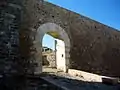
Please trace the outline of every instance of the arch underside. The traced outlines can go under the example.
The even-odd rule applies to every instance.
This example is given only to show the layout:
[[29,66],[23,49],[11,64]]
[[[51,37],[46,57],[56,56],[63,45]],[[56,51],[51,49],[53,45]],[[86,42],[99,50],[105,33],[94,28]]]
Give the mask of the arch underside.
[[48,23],[41,25],[38,29],[35,37],[35,41],[34,45],[37,51],[35,58],[36,56],[36,63],[38,64],[36,68],[35,67],[35,72],[33,73],[38,74],[42,73],[42,44],[43,36],[46,34],[48,34],[54,37],[55,38],[59,39],[64,41],[65,45],[65,68],[64,72],[67,72],[69,67],[69,63],[70,53],[69,55],[70,49],[70,40],[67,33],[66,33],[64,29],[63,29],[59,26],[53,23]]

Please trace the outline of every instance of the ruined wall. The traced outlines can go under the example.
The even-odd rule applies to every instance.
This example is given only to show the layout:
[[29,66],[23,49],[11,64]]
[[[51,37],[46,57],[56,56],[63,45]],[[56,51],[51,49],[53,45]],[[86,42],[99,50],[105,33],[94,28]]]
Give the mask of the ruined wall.
[[50,67],[54,67],[52,68],[56,67],[55,52],[43,52],[42,55],[42,65],[43,65]]
[[[40,25],[50,22],[59,25],[67,32],[70,39],[71,44],[70,59],[70,68],[86,71],[102,75],[113,76],[120,76],[120,70],[119,72],[120,64],[120,35],[119,31],[95,21],[83,16],[73,12],[67,10],[49,3],[35,0],[31,0],[27,1],[27,0],[24,3],[24,13],[23,19],[24,17],[23,28],[21,31],[21,39],[22,37],[21,42],[24,41],[24,45],[22,42],[21,47],[25,49],[22,49],[22,53],[24,53],[24,57],[29,57],[29,59],[32,55],[34,58],[33,58],[29,60],[35,61],[35,57],[36,58],[38,57],[38,53],[35,52],[37,48],[34,48],[34,43],[35,39],[34,39],[37,30]],[[24,34],[26,35],[25,38],[22,38],[23,36],[22,35]],[[35,64],[36,66],[39,64]],[[23,40],[28,39],[25,41]],[[30,42],[30,44],[27,43]]]
[[0,74],[8,74],[13,73],[11,74],[16,73],[23,73],[22,65],[21,65],[20,61],[19,44],[19,32],[21,20],[21,8],[22,10],[21,4],[21,0],[8,0],[10,1],[6,0],[0,0]]

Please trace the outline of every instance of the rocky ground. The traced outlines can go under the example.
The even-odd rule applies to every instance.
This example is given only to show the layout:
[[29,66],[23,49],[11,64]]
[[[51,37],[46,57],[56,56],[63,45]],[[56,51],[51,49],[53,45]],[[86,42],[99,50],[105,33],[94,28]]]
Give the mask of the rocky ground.
[[120,86],[119,84],[113,85],[109,84],[105,84],[98,82],[88,82],[83,78],[74,77],[66,73],[61,72],[56,69],[46,68],[44,68],[43,71],[44,72],[43,79],[44,79],[61,87],[66,90],[120,90]]
[[5,77],[0,79],[0,90],[64,90],[60,88],[44,80],[39,77],[35,77],[31,76],[32,77],[25,77],[21,76],[17,77],[19,76],[15,77],[17,76],[11,77],[12,76],[8,77]]
[[14,76],[0,77],[0,90],[120,90],[120,86],[119,84],[115,85],[106,84],[95,82],[88,82],[83,79],[84,78],[79,79],[76,77],[74,77],[66,73],[60,71],[56,69],[49,68],[43,69],[43,74],[42,74],[39,76],[34,76],[30,75],[25,77],[26,76]]
[[26,90],[64,90],[62,89],[61,88],[54,85],[40,78],[38,79],[39,78],[34,79],[36,78],[32,79],[29,79],[27,82],[27,86]]

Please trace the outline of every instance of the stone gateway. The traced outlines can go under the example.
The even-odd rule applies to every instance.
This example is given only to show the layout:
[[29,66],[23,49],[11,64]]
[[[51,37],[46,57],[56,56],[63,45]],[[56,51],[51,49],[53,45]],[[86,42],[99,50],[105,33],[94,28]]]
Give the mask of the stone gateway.
[[[17,14],[12,13],[13,15],[12,15],[8,13],[6,15],[10,17],[11,20],[13,20],[15,14],[18,18],[21,17],[20,29],[19,30],[19,36],[17,37],[13,37],[16,42],[19,46],[20,62],[24,62],[25,65],[23,65],[27,73],[41,74],[42,70],[42,40],[45,33],[47,33],[51,34],[51,32],[55,32],[58,34],[55,38],[63,40],[65,43],[65,67],[66,65],[65,72],[67,72],[69,68],[70,69],[74,69],[88,72],[101,75],[119,77],[120,75],[120,69],[119,71],[120,65],[120,32],[117,30],[108,26],[102,24],[89,18],[83,16],[76,13],[63,8],[41,0],[22,0],[22,7],[20,10],[22,11]],[[17,3],[13,3],[14,0],[8,6],[14,8],[18,8]],[[0,45],[3,45],[3,40],[8,41],[6,40],[6,36],[2,36],[4,37],[0,39]],[[0,29],[0,37],[4,34],[3,33],[1,26]],[[3,57],[3,54],[0,53],[0,56]],[[0,46],[0,50],[2,53],[1,48],[2,46]],[[19,38],[19,42],[18,44],[17,41]],[[21,16],[17,15],[21,13]],[[12,32],[11,30],[11,36],[12,34],[13,30]],[[18,23],[17,21],[14,22]],[[16,36],[16,33],[15,35],[12,36]],[[6,22],[8,22],[7,19]],[[6,62],[8,62],[7,59]],[[12,43],[14,42],[9,42]],[[18,47],[13,47],[16,48]]]

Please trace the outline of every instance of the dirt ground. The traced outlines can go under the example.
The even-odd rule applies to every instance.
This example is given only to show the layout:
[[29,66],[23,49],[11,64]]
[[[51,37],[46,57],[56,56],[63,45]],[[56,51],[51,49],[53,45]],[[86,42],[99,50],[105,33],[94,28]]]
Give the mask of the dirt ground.
[[43,79],[44,79],[52,83],[61,87],[66,90],[120,90],[120,86],[119,84],[115,85],[104,84],[99,82],[88,82],[83,78],[82,77],[80,78],[72,76],[66,73],[60,71],[56,69],[44,67],[43,70],[44,76],[43,74]]

